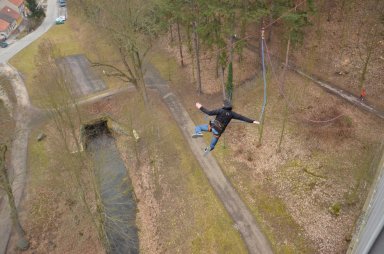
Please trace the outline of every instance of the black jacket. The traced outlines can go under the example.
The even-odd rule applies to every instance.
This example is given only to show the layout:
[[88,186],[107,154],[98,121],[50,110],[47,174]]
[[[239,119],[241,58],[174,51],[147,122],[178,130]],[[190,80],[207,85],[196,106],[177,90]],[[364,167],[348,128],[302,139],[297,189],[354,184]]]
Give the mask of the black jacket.
[[223,133],[225,129],[232,119],[235,119],[250,123],[254,123],[254,120],[241,115],[233,111],[232,112],[232,107],[224,107],[219,109],[211,110],[211,111],[201,106],[200,110],[206,114],[212,116],[212,115],[216,115],[215,121],[212,122],[212,127],[216,129],[215,130],[219,132],[219,136]]

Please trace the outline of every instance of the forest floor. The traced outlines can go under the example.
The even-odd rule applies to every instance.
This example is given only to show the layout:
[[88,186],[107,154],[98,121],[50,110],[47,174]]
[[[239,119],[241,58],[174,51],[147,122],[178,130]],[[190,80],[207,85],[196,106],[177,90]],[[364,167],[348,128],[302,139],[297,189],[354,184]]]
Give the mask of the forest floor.
[[[286,88],[289,107],[283,141],[279,151],[278,147],[284,116],[284,101],[279,95],[278,84],[270,72],[268,78],[268,100],[262,145],[258,143],[259,133],[253,126],[238,124],[231,124],[213,153],[220,163],[226,174],[251,209],[271,241],[277,253],[293,252],[316,253],[341,253],[346,251],[374,175],[376,169],[374,160],[383,137],[381,130],[382,120],[326,92],[310,81],[288,71],[286,78]],[[152,56],[152,60],[165,78],[169,80],[196,123],[208,122],[194,107],[195,102],[199,101],[209,109],[220,107],[222,103],[221,80],[215,75],[215,64],[210,55],[202,54],[202,95],[198,97],[196,84],[191,66],[191,58],[188,54],[184,60],[186,67],[181,68],[179,64],[179,52],[177,46],[169,47],[169,38],[164,38],[163,45],[158,47],[158,53]],[[242,62],[236,61],[234,68],[235,84],[241,84],[236,87],[233,98],[236,111],[257,119],[260,113],[263,96],[261,74],[259,70],[258,56],[244,49]],[[279,72],[280,68],[273,66]]]

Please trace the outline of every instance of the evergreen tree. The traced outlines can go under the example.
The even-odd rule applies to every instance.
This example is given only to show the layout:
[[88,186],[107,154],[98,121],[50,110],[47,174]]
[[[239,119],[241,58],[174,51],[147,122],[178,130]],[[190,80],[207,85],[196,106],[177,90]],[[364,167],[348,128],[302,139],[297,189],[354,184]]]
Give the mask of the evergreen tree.
[[33,18],[40,19],[45,17],[45,13],[43,8],[36,3],[36,0],[26,0],[26,5],[27,7],[30,11],[29,18]]

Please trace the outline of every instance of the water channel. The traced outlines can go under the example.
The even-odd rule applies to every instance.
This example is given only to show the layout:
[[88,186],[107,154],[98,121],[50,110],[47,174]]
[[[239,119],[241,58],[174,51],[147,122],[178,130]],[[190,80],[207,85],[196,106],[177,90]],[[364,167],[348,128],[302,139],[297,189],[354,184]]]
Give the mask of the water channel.
[[95,172],[98,177],[101,196],[105,211],[105,227],[112,254],[134,254],[139,253],[139,248],[138,231],[135,223],[136,215],[136,204],[127,170],[121,158],[113,137],[108,128],[106,120],[90,125],[86,125],[84,129],[86,136],[86,149],[91,154],[95,168]]

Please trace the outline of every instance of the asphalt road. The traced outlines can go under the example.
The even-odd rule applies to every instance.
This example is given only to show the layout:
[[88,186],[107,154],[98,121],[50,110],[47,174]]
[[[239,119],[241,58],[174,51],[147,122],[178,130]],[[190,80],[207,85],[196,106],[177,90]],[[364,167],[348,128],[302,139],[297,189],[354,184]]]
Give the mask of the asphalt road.
[[34,32],[29,34],[21,39],[16,41],[11,44],[6,48],[0,48],[0,63],[5,63],[21,50],[26,47],[41,36],[48,31],[51,26],[55,24],[55,20],[58,14],[58,8],[56,0],[47,0],[47,6],[46,17],[43,22]]
[[98,77],[91,67],[89,62],[85,55],[70,55],[72,56],[67,56],[58,60],[59,65],[66,77],[72,81],[70,83],[72,87],[72,95],[76,97],[81,97],[87,95],[104,90],[106,86],[102,79]]

